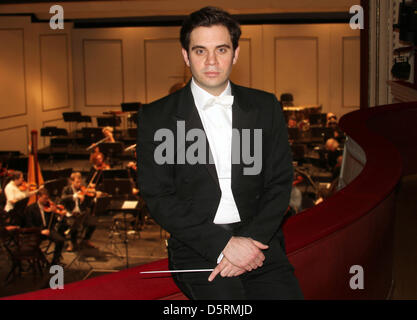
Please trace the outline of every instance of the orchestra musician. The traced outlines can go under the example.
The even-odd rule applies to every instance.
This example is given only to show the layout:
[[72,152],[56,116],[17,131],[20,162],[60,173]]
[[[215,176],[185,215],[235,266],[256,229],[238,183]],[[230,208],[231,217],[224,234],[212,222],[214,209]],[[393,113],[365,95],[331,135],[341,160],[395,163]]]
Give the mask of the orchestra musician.
[[113,135],[113,128],[108,126],[102,129],[102,132],[104,136],[104,138],[99,141],[95,143],[94,143],[87,148],[87,150],[94,148],[94,150],[92,154],[90,156],[90,162],[92,161],[92,157],[96,154],[101,152],[100,151],[99,144],[104,142],[109,143],[114,143],[116,142]]
[[[38,201],[28,206],[25,210],[23,227],[34,227],[41,228],[41,239],[49,239],[55,243],[55,247],[51,265],[55,265],[60,263],[61,254],[65,240],[65,236],[64,233],[67,227],[64,223],[57,225],[60,215],[62,220],[65,211],[59,211],[54,203],[50,202],[49,194],[46,189],[42,188],[38,192],[39,197]],[[58,226],[57,230],[54,229]]]
[[30,186],[24,181],[23,177],[23,173],[20,171],[14,171],[11,176],[11,179],[4,189],[4,193],[6,198],[6,204],[4,210],[10,215],[11,219],[11,224],[17,225],[21,225],[23,221],[23,217],[22,217],[21,213],[15,212],[13,211],[15,205],[18,201],[31,196],[37,193],[39,189],[34,190],[30,190]]
[[92,154],[91,160],[92,166],[88,175],[88,180],[92,187],[94,187],[101,182],[102,178],[101,180],[102,171],[110,169],[110,166],[104,161],[104,157],[103,153],[99,152],[97,152]]
[[81,244],[86,247],[97,248],[90,240],[97,226],[97,219],[90,215],[92,205],[95,194],[95,190],[90,188],[83,187],[82,182],[82,175],[78,172],[73,172],[70,177],[70,184],[63,189],[61,200],[66,209],[71,215],[72,224],[70,233],[71,241],[67,249],[67,251],[71,252],[78,249],[77,239],[80,227],[85,228],[85,233]]
[[105,137],[107,138],[106,142],[112,143],[116,142],[113,135],[113,131],[114,131],[112,127],[108,126],[107,126],[103,128],[102,131]]
[[[130,177],[133,181],[134,186],[132,192],[135,196],[136,195],[140,192],[139,191],[137,184],[137,160],[136,161],[132,161],[128,162],[127,167],[128,172]],[[134,152],[135,159],[137,159],[136,148],[135,147]]]

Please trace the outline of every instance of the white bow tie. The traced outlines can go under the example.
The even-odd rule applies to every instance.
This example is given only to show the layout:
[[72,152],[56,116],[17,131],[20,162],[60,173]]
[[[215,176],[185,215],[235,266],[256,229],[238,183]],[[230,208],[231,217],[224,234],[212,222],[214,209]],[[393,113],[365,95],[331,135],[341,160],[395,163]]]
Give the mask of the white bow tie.
[[217,96],[209,99],[206,104],[205,104],[203,109],[206,109],[211,107],[217,104],[226,107],[231,107],[233,103],[234,99],[235,98],[231,95],[224,95],[222,96]]

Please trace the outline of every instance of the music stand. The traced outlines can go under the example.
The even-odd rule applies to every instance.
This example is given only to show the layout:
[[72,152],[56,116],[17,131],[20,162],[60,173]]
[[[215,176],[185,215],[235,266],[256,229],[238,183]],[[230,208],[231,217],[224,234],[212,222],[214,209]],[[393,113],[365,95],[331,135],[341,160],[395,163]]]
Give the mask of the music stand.
[[97,117],[97,125],[100,127],[106,127],[108,126],[113,127],[113,131],[117,131],[116,130],[115,128],[121,124],[121,118],[117,116],[115,114],[111,117]]
[[137,112],[142,105],[140,102],[128,102],[126,103],[121,103],[121,108],[123,112]]
[[104,180],[124,179],[129,179],[129,174],[127,169],[112,169],[108,170],[103,170],[102,175]]
[[49,137],[49,158],[50,164],[52,164],[54,159],[53,157],[52,150],[51,137],[62,136],[68,136],[68,133],[66,129],[62,128],[58,128],[54,126],[49,126],[47,127],[41,128],[41,136],[44,137]]
[[324,127],[326,128],[318,127],[310,127],[312,138],[322,139],[323,143],[324,141],[325,143],[326,137],[332,136],[331,135],[334,130],[335,129]]
[[110,166],[113,167],[116,163],[116,161],[114,161],[114,157],[115,159],[117,155],[122,155],[124,151],[124,147],[122,143],[118,142],[113,142],[115,143],[101,143],[99,148],[101,152],[105,155],[106,155],[109,160]]
[[91,116],[86,115],[82,115],[77,119],[77,123],[92,123],[92,119]]
[[104,138],[104,135],[101,128],[91,127],[83,127],[82,130],[82,135],[85,140],[88,141],[89,144],[96,142]]
[[300,137],[300,132],[299,128],[288,128],[288,135],[290,140],[297,141]]
[[302,144],[293,144],[291,147],[291,148],[293,155],[293,160],[298,162],[302,160],[304,160],[305,148],[306,147]]
[[[136,210],[139,203],[138,200],[135,207],[127,209],[124,208],[127,200],[129,199],[129,195],[132,195],[132,185],[130,179],[103,179],[103,191],[112,195],[109,211],[121,212],[124,225],[124,237],[123,242],[125,246],[126,258],[126,267],[129,268],[128,255],[128,244],[127,223],[127,219],[126,214]],[[114,219],[118,219],[115,214]]]
[[70,131],[72,131],[72,123],[76,123],[76,125],[79,121],[80,116],[81,118],[81,112],[64,112],[62,113],[64,121],[65,122],[69,122],[70,127]]
[[54,201],[60,197],[64,188],[68,185],[68,179],[66,178],[59,178],[61,179],[56,179],[49,181],[44,184],[44,188],[49,191],[48,192],[51,198]]
[[309,122],[311,126],[320,126],[324,127],[326,124],[326,114],[324,113],[319,113],[315,114],[310,114],[309,117]]

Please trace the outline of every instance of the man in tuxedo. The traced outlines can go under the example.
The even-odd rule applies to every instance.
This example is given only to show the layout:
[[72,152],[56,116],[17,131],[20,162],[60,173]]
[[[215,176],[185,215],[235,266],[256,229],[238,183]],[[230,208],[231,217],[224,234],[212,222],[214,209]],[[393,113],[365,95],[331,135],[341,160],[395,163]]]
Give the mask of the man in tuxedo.
[[79,230],[82,226],[85,231],[81,245],[90,248],[97,248],[90,240],[97,226],[97,219],[90,215],[91,207],[93,204],[93,198],[86,195],[81,192],[82,186],[82,176],[80,172],[73,172],[70,177],[70,184],[64,188],[62,192],[61,201],[67,211],[72,214],[71,220],[72,224],[70,233],[71,241],[67,249],[68,252],[72,252],[78,250],[78,243],[77,241]]
[[[242,87],[229,82],[229,76],[239,54],[238,42],[241,32],[238,23],[225,11],[210,6],[193,13],[184,21],[180,35],[183,59],[192,72],[192,79],[184,88],[140,109],[138,117],[138,178],[139,188],[152,216],[171,236],[168,242],[169,265],[171,269],[214,269],[212,273],[202,272],[173,273],[174,279],[181,290],[191,299],[299,299],[303,297],[292,267],[285,254],[283,233],[280,226],[288,206],[293,176],[291,153],[289,148],[286,125],[279,103],[274,95],[261,91]],[[248,157],[248,151],[253,152],[252,163]]]
[[51,265],[59,264],[63,247],[65,240],[64,232],[67,226],[62,223],[55,231],[55,224],[58,222],[57,217],[54,213],[50,211],[51,207],[48,191],[44,188],[39,190],[39,196],[38,201],[26,207],[24,217],[25,218],[24,227],[33,227],[40,228],[41,230],[42,239],[51,239],[55,244],[55,248]]

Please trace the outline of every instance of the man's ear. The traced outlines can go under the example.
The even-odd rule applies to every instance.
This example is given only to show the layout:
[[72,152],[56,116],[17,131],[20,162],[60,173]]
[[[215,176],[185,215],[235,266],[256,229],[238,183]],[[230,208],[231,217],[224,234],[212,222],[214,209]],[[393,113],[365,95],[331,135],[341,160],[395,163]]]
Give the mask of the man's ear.
[[240,46],[239,46],[235,49],[234,53],[233,62],[234,65],[238,60],[238,58],[240,50]]
[[182,53],[184,61],[189,68],[190,66],[190,64],[187,49],[186,51],[183,47],[182,49]]

